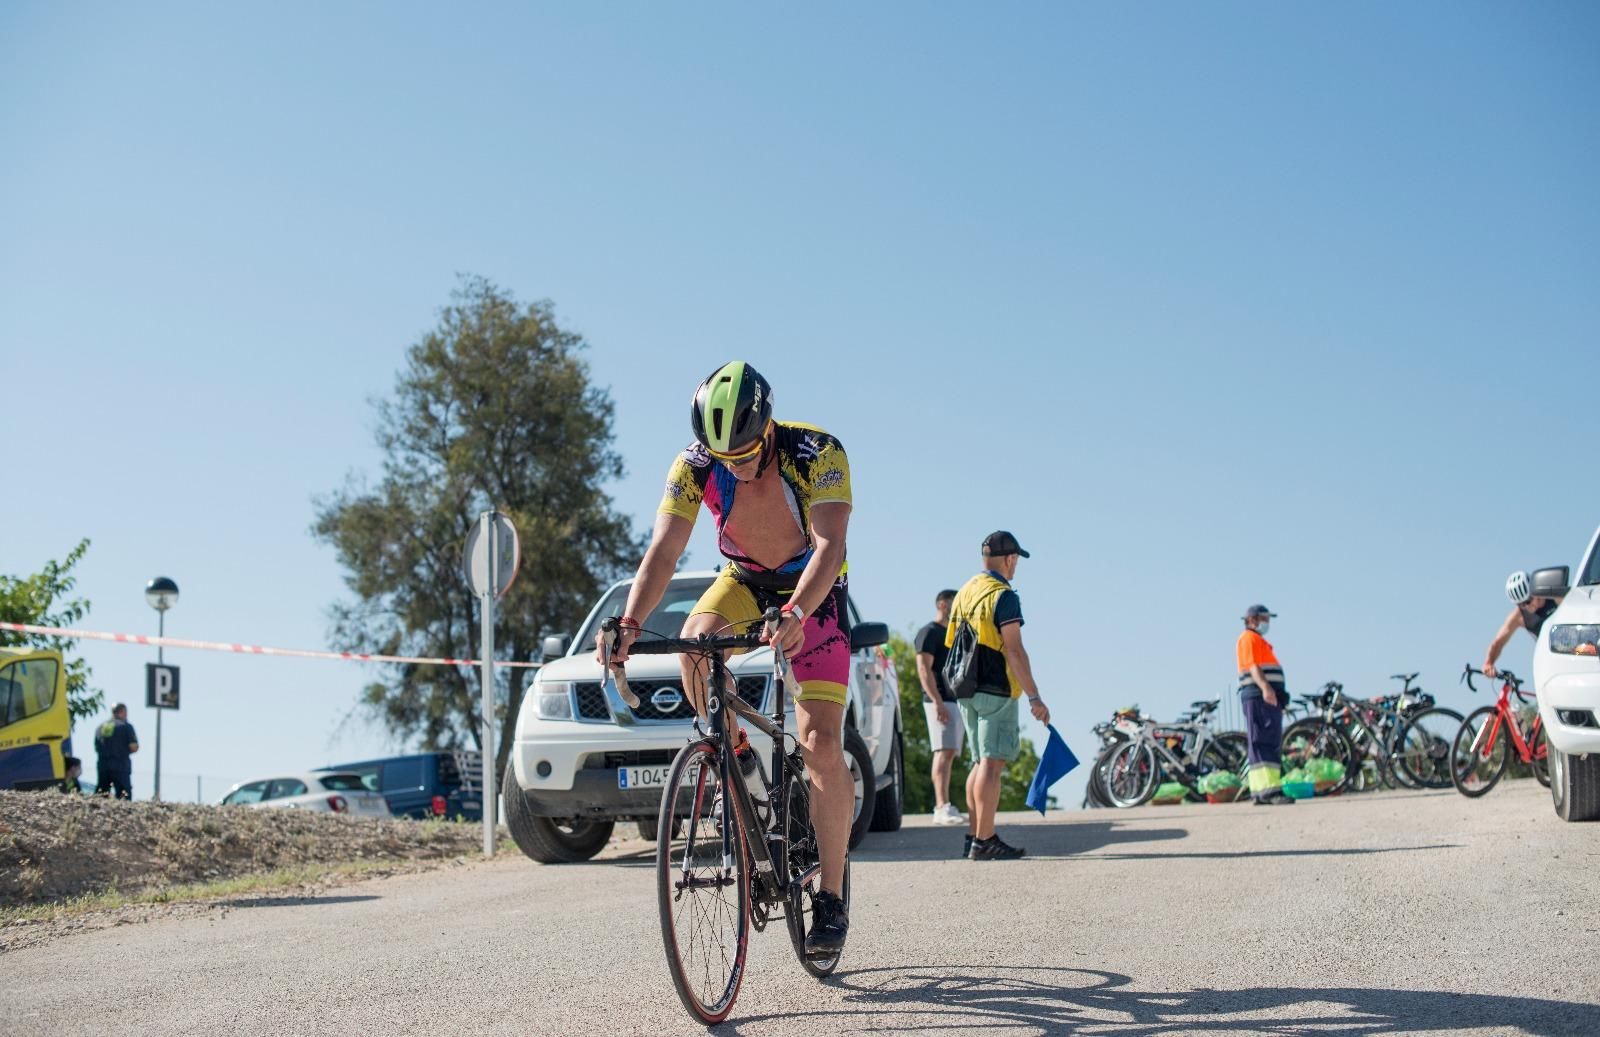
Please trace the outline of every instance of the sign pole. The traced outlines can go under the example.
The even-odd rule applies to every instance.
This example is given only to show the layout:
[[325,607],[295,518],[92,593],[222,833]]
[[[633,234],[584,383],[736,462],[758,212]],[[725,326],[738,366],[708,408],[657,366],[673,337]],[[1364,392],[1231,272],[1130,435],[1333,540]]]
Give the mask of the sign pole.
[[[162,719],[163,709],[157,708],[156,734],[154,756],[154,801],[161,801],[161,765]],[[158,611],[158,636],[164,638],[164,617],[165,609]],[[158,643],[158,666],[164,665],[164,657],[163,646]]]
[[492,858],[495,850],[496,800],[494,778],[494,677],[493,664],[494,636],[493,625],[499,573],[497,514],[491,509],[480,516],[481,529],[488,551],[488,575],[480,594],[482,689],[482,734],[481,738],[483,847],[485,856]]

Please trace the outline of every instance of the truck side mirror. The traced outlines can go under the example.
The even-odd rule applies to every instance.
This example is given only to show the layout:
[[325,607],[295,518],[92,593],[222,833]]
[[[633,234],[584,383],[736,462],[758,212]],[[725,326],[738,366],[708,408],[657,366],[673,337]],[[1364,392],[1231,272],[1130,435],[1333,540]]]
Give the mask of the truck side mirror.
[[544,638],[542,642],[542,661],[548,662],[566,655],[568,645],[567,638],[559,635],[552,635]]
[[1544,568],[1534,571],[1530,578],[1531,595],[1537,597],[1561,597],[1568,593],[1570,586],[1570,568],[1566,566]]
[[850,646],[852,651],[879,646],[889,642],[889,630],[887,624],[879,622],[862,622],[856,624],[851,628],[850,639]]

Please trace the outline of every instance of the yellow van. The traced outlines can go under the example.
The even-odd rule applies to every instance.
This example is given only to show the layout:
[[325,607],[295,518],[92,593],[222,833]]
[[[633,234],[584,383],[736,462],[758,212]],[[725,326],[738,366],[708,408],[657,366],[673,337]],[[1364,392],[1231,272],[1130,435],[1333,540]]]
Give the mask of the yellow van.
[[61,654],[57,651],[25,648],[0,648],[0,789],[35,790],[56,787],[65,775],[64,756],[71,754],[70,738],[71,726],[66,687],[66,673]]

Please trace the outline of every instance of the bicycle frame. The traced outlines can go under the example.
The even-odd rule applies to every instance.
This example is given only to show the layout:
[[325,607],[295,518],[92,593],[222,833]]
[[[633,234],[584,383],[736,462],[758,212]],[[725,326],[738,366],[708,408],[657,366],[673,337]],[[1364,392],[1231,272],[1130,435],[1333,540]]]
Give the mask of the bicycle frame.
[[1536,759],[1547,759],[1547,748],[1542,746],[1537,751],[1533,747],[1537,741],[1543,718],[1536,713],[1525,740],[1510,701],[1513,692],[1517,691],[1509,681],[1504,681],[1495,705],[1495,720],[1480,730],[1471,748],[1473,754],[1486,756],[1494,750],[1500,730],[1504,727],[1507,731],[1520,762],[1530,764]]

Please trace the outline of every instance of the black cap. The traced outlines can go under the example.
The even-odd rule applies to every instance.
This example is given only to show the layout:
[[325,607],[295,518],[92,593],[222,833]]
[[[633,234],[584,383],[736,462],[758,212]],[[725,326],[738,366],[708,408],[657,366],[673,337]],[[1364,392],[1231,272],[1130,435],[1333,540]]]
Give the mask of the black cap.
[[1015,554],[1025,558],[1031,557],[1029,552],[1023,549],[1013,534],[1004,530],[994,532],[985,538],[982,544],[982,551],[985,556],[992,557],[1001,557]]
[[1248,607],[1244,618],[1249,619],[1264,616],[1270,618],[1276,618],[1276,613],[1271,612],[1264,604],[1258,604]]
[[126,711],[127,708],[126,704],[119,702],[112,706],[112,713],[114,714],[119,711]]

